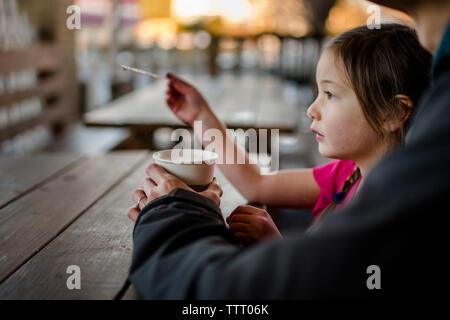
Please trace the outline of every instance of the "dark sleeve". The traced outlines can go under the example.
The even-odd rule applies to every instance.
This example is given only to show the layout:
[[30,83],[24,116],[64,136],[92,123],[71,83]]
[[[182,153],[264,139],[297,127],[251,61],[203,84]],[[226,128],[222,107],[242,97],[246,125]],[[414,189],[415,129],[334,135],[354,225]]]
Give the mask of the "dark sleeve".
[[[180,189],[147,205],[141,213],[134,230],[134,250],[130,275],[131,282],[145,299],[279,299],[369,297],[374,296],[435,295],[448,287],[448,245],[450,241],[448,200],[450,193],[450,96],[448,88],[450,75],[446,82],[438,84],[425,101],[426,106],[417,118],[405,148],[394,152],[374,168],[354,200],[348,206],[324,218],[310,235],[294,234],[243,249],[226,227],[218,209],[212,202],[196,194]],[[380,268],[381,289],[369,289],[372,275],[369,267],[374,265]]]
[[130,270],[130,280],[143,298],[150,299],[281,299],[343,296],[344,291],[352,296],[362,292],[367,294],[365,269],[361,269],[360,250],[351,251],[359,233],[334,232],[308,236],[297,235],[280,240],[268,241],[262,244],[246,248],[241,248],[234,236],[226,227],[218,209],[213,202],[194,193],[181,189],[176,189],[167,196],[158,199],[148,204],[141,213],[134,230],[134,249],[132,263]]

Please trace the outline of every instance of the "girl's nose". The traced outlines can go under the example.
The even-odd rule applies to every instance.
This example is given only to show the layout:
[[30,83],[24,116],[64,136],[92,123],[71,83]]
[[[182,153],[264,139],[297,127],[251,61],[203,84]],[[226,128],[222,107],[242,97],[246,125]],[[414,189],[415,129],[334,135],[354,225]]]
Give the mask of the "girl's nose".
[[320,118],[320,114],[317,109],[316,103],[314,101],[309,107],[307,110],[307,116],[312,120],[319,120]]

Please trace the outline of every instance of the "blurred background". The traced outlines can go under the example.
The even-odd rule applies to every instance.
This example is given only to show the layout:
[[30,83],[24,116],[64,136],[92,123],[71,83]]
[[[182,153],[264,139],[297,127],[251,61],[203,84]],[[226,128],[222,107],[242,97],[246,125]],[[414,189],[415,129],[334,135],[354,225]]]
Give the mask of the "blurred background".
[[[154,89],[163,92],[155,103],[163,105],[164,86],[149,78],[120,70],[120,64],[129,65],[163,75],[168,71],[184,76],[194,84],[212,84],[204,92],[212,105],[222,103],[236,105],[221,107],[220,113],[224,115],[234,113],[236,120],[256,116],[238,110],[249,101],[255,101],[264,91],[265,111],[256,115],[268,122],[272,116],[283,114],[283,104],[289,105],[290,111],[285,115],[296,124],[280,136],[280,153],[281,167],[298,167],[314,165],[324,160],[317,153],[305,113],[307,107],[313,99],[315,68],[321,49],[329,38],[353,27],[367,23],[372,13],[369,2],[359,0],[130,0],[0,0],[0,153],[20,155],[44,151],[69,151],[91,154],[126,148],[164,149],[175,125],[165,126],[162,120],[145,138],[153,141],[135,143],[136,134],[126,125],[105,124],[98,126],[87,121],[85,115],[99,110],[118,109],[118,102],[132,105],[137,93]],[[67,11],[72,4],[81,8],[79,19],[80,29],[71,30],[66,23],[75,11]],[[380,9],[382,21],[402,21],[409,24],[409,18],[396,12]],[[122,106],[119,116],[126,116],[126,107]],[[263,85],[273,89],[270,95]]]
[[[306,109],[314,99],[315,69],[322,48],[330,38],[355,26],[375,23],[374,14],[380,14],[381,22],[394,21],[410,24],[411,20],[400,13],[376,7],[362,0],[78,0],[0,0],[0,155],[24,156],[44,152],[67,152],[91,155],[116,150],[144,149],[153,150],[171,148],[175,144],[170,138],[174,129],[186,126],[175,118],[165,104],[166,82],[123,71],[121,65],[133,66],[162,75],[170,71],[182,76],[195,85],[205,96],[215,112],[230,128],[256,129],[280,129],[278,148],[280,169],[310,167],[329,161],[318,154],[316,142],[309,128],[311,122],[306,116]],[[312,219],[309,213],[300,216],[296,210],[280,209],[277,222],[280,229],[308,227]],[[263,169],[270,170],[270,159],[264,163]]]

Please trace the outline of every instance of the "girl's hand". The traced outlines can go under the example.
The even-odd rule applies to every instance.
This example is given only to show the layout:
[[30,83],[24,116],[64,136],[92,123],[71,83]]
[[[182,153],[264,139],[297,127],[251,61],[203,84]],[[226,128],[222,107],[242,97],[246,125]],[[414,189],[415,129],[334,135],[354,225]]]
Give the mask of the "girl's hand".
[[209,111],[209,106],[207,102],[195,87],[177,77],[171,73],[167,73],[167,77],[170,79],[168,86],[166,101],[169,107],[180,120],[190,125],[198,118],[201,112]]
[[243,245],[248,245],[260,242],[265,239],[274,237],[278,238],[282,237],[271,217],[266,210],[246,205],[238,206],[226,219],[230,229],[241,242]]

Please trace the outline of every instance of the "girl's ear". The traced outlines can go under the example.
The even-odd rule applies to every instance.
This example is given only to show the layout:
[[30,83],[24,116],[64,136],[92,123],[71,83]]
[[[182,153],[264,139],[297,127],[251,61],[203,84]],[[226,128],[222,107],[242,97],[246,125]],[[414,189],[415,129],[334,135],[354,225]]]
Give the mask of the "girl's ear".
[[395,95],[395,102],[401,105],[398,107],[399,111],[396,116],[392,117],[392,116],[387,118],[383,126],[386,131],[390,132],[394,132],[398,130],[403,127],[404,123],[407,121],[413,110],[414,105],[410,97],[402,94]]

